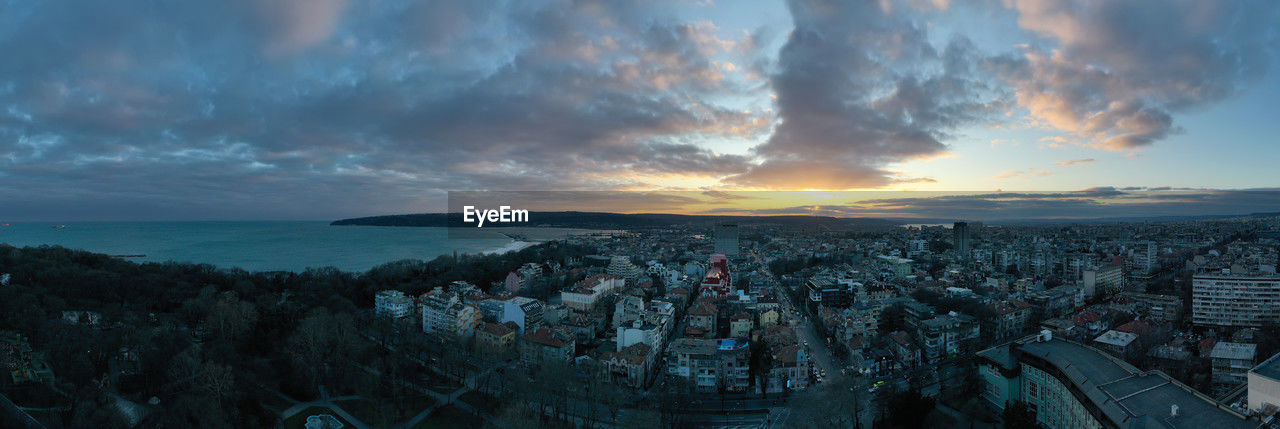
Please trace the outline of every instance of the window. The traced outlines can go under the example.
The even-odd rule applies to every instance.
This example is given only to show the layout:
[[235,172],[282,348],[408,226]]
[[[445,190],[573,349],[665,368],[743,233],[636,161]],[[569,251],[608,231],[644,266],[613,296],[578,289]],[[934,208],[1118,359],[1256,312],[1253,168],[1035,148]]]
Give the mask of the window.
[[1034,381],[1030,381],[1028,391],[1029,397],[1034,398],[1039,398],[1039,384]]

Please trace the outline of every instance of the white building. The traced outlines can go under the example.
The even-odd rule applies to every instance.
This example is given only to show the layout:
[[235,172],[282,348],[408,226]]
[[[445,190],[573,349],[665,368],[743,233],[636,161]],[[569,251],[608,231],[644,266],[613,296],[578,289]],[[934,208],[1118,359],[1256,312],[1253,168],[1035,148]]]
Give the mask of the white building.
[[656,349],[661,349],[663,344],[663,334],[661,326],[652,324],[645,323],[640,320],[636,320],[627,325],[618,326],[616,329],[617,334],[616,341],[616,351],[620,351],[625,348],[638,343],[644,343]]
[[1253,412],[1260,412],[1266,410],[1269,406],[1273,411],[1280,407],[1280,354],[1276,354],[1250,370],[1247,375],[1248,391],[1248,409]]
[[562,304],[572,309],[580,311],[590,311],[600,299],[624,287],[625,281],[617,276],[607,275],[598,275],[587,279],[575,286],[561,291]]
[[514,297],[505,301],[502,312],[501,323],[513,322],[519,327],[518,332],[521,336],[528,329],[536,326],[542,323],[544,319],[544,309],[542,303],[536,299],[524,297]]
[[436,335],[445,338],[460,340],[469,339],[482,321],[481,311],[476,307],[462,303],[456,292],[445,292],[437,288],[436,290],[423,296],[422,309],[422,320],[423,332]]
[[1280,322],[1280,275],[1268,273],[1232,273],[1230,269],[1213,274],[1198,274],[1193,277],[1192,292],[1192,322],[1198,326],[1243,327],[1260,327],[1269,322]]
[[381,316],[399,319],[409,317],[413,307],[413,300],[401,291],[397,290],[384,290],[376,293],[375,298],[375,313]]
[[644,275],[644,270],[633,264],[627,256],[612,256],[610,263],[606,269],[607,274],[619,277],[628,280],[635,281]]

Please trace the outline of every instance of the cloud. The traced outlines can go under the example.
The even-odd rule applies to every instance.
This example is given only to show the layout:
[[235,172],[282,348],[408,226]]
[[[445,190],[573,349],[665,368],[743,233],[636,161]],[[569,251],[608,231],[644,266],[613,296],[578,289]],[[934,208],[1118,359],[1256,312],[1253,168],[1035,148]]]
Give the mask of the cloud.
[[1278,40],[1274,25],[1280,17],[1280,3],[1264,1],[1202,2],[1190,1],[1063,2],[1050,0],[1008,0],[1004,3],[1018,13],[1018,24],[1045,42],[1025,45],[1020,55],[1011,55],[988,62],[1015,90],[1018,104],[1044,125],[1073,133],[1093,146],[1109,150],[1137,150],[1180,131],[1172,115],[1231,97],[1244,84],[1260,78],[1273,61]]
[[1227,216],[1280,211],[1280,188],[1227,190],[1190,189],[1157,191],[1147,190],[1123,190],[1112,187],[1097,187],[1067,192],[1006,192],[928,196],[914,196],[910,193],[894,198],[855,198],[860,192],[852,192],[845,196],[854,201],[849,203],[808,205],[761,209],[744,209],[724,208],[711,210],[707,213],[730,213],[763,215],[782,214],[807,214],[846,217],[883,217],[985,220],[989,221],[1032,220],[1059,220],[1137,217],[1146,218],[1169,216]]
[[701,141],[764,138],[772,127],[772,115],[720,104],[720,98],[750,90],[725,77],[721,61],[754,54],[751,39],[724,39],[714,23],[676,19],[669,4],[634,1],[600,2],[587,0],[523,2],[451,0],[431,3],[318,1],[249,1],[178,3],[92,0],[74,3],[0,3],[0,50],[18,60],[0,62],[0,174],[6,203],[0,216],[12,216],[24,206],[33,217],[55,216],[60,208],[123,200],[121,218],[182,217],[186,215],[305,218],[426,210],[448,189],[604,189],[645,185],[636,177],[673,175],[713,179],[746,171],[753,164],[749,156],[716,153]]
[[1095,162],[1095,159],[1091,158],[1087,158],[1083,159],[1077,159],[1061,161],[1057,161],[1056,165],[1061,166],[1069,166],[1082,164],[1086,164]]
[[[0,171],[0,217],[64,218],[70,214],[118,218],[313,218],[432,210],[450,189],[627,189],[720,184],[732,189],[852,189],[932,181],[898,172],[897,164],[939,157],[971,127],[1000,127],[1013,111],[1026,111],[1032,124],[1057,129],[1042,145],[1086,144],[1114,150],[1137,150],[1180,131],[1177,116],[1230,97],[1267,72],[1275,57],[1279,3],[1262,1],[995,2],[794,0],[787,3],[793,28],[721,28],[722,21],[686,18],[680,2],[572,0],[444,0],[432,2],[363,2],[344,0],[234,0],[218,2],[86,1],[72,2],[0,2]],[[952,26],[936,25],[951,9],[992,7],[1017,16],[1018,50],[986,52]],[[1050,173],[1030,168],[1000,174],[1014,180]]]
[[1052,172],[1041,170],[1035,167],[1029,167],[1022,170],[1006,170],[992,177],[998,180],[1011,180],[1009,179],[1025,180],[1031,177],[1042,177],[1052,175]]
[[883,168],[886,164],[936,155],[945,152],[948,132],[962,125],[973,123],[999,109],[999,92],[987,84],[975,63],[974,44],[958,36],[939,48],[930,40],[926,25],[909,17],[910,8],[894,8],[871,2],[837,2],[797,0],[788,2],[795,25],[779,55],[777,69],[770,77],[780,121],[767,141],[753,150],[762,162],[744,173],[726,178],[729,184],[782,189],[842,189],[881,186],[895,182],[892,173]]

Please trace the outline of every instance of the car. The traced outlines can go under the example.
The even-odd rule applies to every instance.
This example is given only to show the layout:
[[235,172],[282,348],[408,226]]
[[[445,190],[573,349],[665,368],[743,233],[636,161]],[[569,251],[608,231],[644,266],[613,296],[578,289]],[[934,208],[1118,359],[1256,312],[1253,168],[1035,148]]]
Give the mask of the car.
[[874,393],[879,390],[880,386],[878,385],[873,385],[868,389],[868,393]]

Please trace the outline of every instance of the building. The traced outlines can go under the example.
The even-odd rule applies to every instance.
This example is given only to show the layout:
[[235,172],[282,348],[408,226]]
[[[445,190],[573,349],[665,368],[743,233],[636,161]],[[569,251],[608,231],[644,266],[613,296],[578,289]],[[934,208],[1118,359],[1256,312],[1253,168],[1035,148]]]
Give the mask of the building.
[[1137,339],[1138,335],[1134,333],[1115,330],[1108,330],[1098,337],[1094,339],[1094,345],[1100,349],[1119,357],[1126,357],[1130,351],[1133,344]]
[[808,300],[811,308],[815,309],[820,306],[824,306],[834,308],[842,308],[847,306],[852,302],[854,295],[850,285],[843,284],[828,276],[819,275],[809,279],[805,286],[808,293]]
[[733,290],[730,271],[728,265],[727,257],[722,254],[714,254],[709,258],[710,265],[703,277],[699,287],[699,295],[716,299],[720,299],[727,298],[733,295]]
[[380,316],[398,319],[406,318],[410,316],[414,306],[413,300],[403,292],[398,290],[383,290],[375,293],[375,313]]
[[1225,269],[1215,273],[1204,273],[1193,276],[1192,293],[1192,323],[1204,327],[1260,327],[1264,324],[1280,322],[1280,275],[1273,273],[1234,273],[1230,270]]
[[1158,247],[1154,241],[1147,240],[1147,241],[1136,243],[1133,255],[1132,271],[1135,276],[1144,277],[1153,273],[1158,267]]
[[520,351],[521,359],[525,362],[535,363],[555,361],[568,362],[574,357],[576,351],[574,338],[575,334],[570,330],[561,328],[557,329],[545,327],[539,327],[524,334],[520,343]]
[[643,319],[645,315],[647,308],[644,298],[632,295],[625,295],[616,300],[613,314],[612,323],[614,328],[624,325],[629,325],[634,321]]
[[544,322],[544,308],[542,302],[532,298],[522,297],[514,297],[503,302],[502,316],[499,322],[513,322],[518,328],[516,333],[523,334],[527,329],[538,326]]
[[1107,264],[1095,268],[1082,271],[1080,283],[1086,296],[1091,297],[1102,295],[1108,295],[1116,293],[1123,289],[1123,270],[1121,265],[1115,264]]
[[953,312],[922,321],[917,332],[918,343],[922,346],[923,355],[930,363],[942,358],[959,354],[966,350],[971,342],[979,337],[980,329],[975,319],[967,315]]
[[909,334],[904,331],[896,331],[889,334],[893,351],[896,358],[902,367],[911,368],[919,364],[921,359],[921,352],[919,348],[914,345]]
[[628,325],[624,325],[616,327],[616,351],[621,351],[625,348],[640,343],[646,344],[656,349],[660,349],[663,344],[663,339],[665,334],[662,326],[654,324],[646,323],[640,320],[635,320]]
[[436,335],[442,338],[454,340],[465,340],[470,338],[482,321],[482,314],[477,307],[462,303],[457,293],[452,291],[446,292],[438,288],[422,296],[422,328],[425,333]]
[[1012,401],[1023,401],[1035,411],[1037,423],[1046,428],[1151,428],[1200,429],[1257,428],[1258,423],[1159,371],[1142,371],[1123,361],[1093,348],[1043,333],[978,352],[979,372],[985,386],[981,397],[994,409],[1001,410]]
[[514,351],[514,347],[517,335],[516,330],[508,324],[492,323],[483,323],[480,328],[476,330],[476,348],[481,353],[496,356],[503,356]]
[[788,391],[806,389],[809,385],[809,381],[811,368],[808,354],[803,347],[797,345],[778,346],[770,350],[770,366],[766,389],[766,393],[779,393]]
[[780,321],[781,316],[779,310],[775,309],[769,309],[762,311],[759,315],[759,323],[760,327],[765,327],[777,325]]
[[641,277],[645,275],[645,270],[632,263],[628,257],[619,255],[611,257],[610,262],[606,269],[606,274],[618,277],[631,282],[636,283]]
[[1247,381],[1247,375],[1256,362],[1257,346],[1254,344],[1227,342],[1216,343],[1209,355],[1212,367],[1212,378],[1215,384],[1232,386],[1243,384]]
[[709,333],[714,336],[717,331],[718,307],[710,302],[699,302],[692,307],[687,313],[688,327],[699,329]]
[[730,318],[729,325],[729,336],[733,338],[745,338],[749,337],[751,332],[754,327],[754,320],[752,316],[745,312],[739,312]]
[[966,222],[955,222],[953,226],[953,238],[954,250],[960,259],[968,259],[971,248],[971,232],[969,226]]
[[1046,290],[1026,293],[1024,297],[1027,302],[1036,306],[1040,311],[1040,315],[1046,318],[1060,317],[1067,314],[1083,304],[1083,293],[1081,288],[1072,286],[1059,286],[1054,288]]
[[714,249],[715,253],[725,255],[729,257],[734,257],[740,255],[739,228],[737,224],[716,224],[714,231]]
[[1251,412],[1260,413],[1267,415],[1274,414],[1280,407],[1280,354],[1276,354],[1249,371],[1247,377],[1247,399],[1248,407]]
[[749,342],[736,339],[719,339],[679,338],[671,342],[667,357],[667,366],[669,374],[690,379],[698,392],[746,392],[750,382],[749,367]]
[[995,313],[994,317],[984,320],[983,333],[991,339],[998,340],[1019,336],[1030,328],[1029,324],[1034,306],[1021,300],[1014,299],[989,305]]
[[573,287],[561,291],[562,304],[569,308],[579,311],[590,311],[604,297],[610,295],[625,286],[625,280],[620,277],[606,274],[602,274],[585,279]]
[[1138,304],[1139,309],[1148,319],[1168,323],[1175,323],[1181,320],[1183,309],[1182,301],[1181,297],[1174,295],[1164,295],[1129,292],[1123,292],[1122,296]]
[[600,359],[602,375],[615,383],[629,387],[638,388],[646,387],[651,379],[651,375],[656,363],[657,349],[647,344],[638,343],[613,352],[604,352]]

